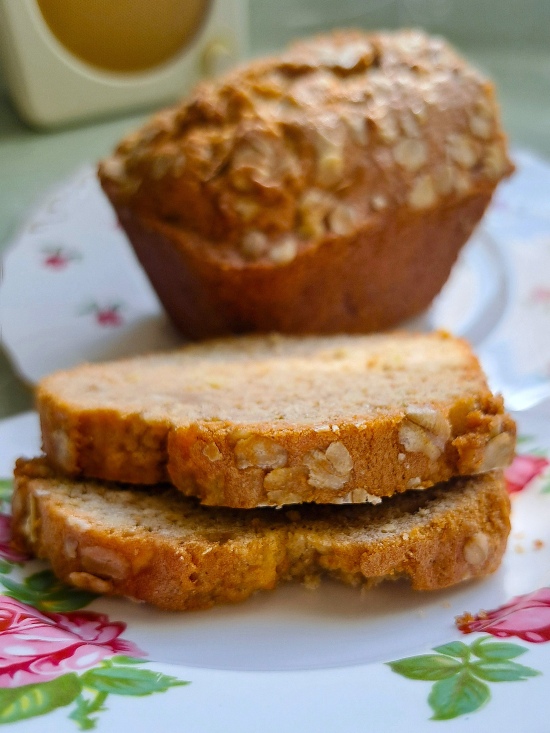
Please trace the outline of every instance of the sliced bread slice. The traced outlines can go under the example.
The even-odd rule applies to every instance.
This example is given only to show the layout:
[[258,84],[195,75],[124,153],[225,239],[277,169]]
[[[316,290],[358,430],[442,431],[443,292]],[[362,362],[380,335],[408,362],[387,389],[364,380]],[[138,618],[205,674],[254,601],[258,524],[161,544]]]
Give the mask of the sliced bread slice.
[[501,471],[491,472],[479,477],[453,479],[448,486],[437,486],[422,492],[411,491],[385,500],[377,506],[324,506],[311,504],[285,510],[266,508],[246,511],[202,506],[168,486],[151,493],[148,487],[131,488],[91,481],[75,482],[55,475],[43,459],[17,462],[13,503],[13,531],[16,545],[50,561],[59,578],[75,586],[100,593],[124,595],[170,610],[203,609],[215,604],[243,600],[256,591],[274,588],[281,580],[313,581],[324,573],[351,584],[371,584],[384,579],[408,577],[414,589],[427,590],[447,587],[469,578],[483,577],[497,569],[504,551],[509,530],[510,503]]
[[515,448],[515,424],[504,412],[501,398],[491,394],[478,362],[467,343],[443,333],[421,334],[396,333],[372,336],[299,337],[263,336],[226,339],[188,346],[172,352],[95,365],[85,365],[47,377],[38,387],[37,402],[42,424],[43,448],[52,464],[66,474],[124,482],[154,484],[170,481],[184,493],[198,497],[204,504],[244,508],[307,502],[330,503],[376,503],[383,497],[412,488],[425,488],[456,475],[472,475],[508,465]]

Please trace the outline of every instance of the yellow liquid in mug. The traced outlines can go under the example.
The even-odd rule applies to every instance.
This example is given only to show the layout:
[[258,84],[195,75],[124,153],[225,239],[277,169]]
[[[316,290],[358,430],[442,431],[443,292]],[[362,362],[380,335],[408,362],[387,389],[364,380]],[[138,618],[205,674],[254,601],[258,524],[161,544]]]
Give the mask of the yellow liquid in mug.
[[40,11],[53,34],[72,54],[91,65],[114,72],[137,72],[147,70],[166,62],[185,48],[200,27],[209,10],[210,0],[37,0]]

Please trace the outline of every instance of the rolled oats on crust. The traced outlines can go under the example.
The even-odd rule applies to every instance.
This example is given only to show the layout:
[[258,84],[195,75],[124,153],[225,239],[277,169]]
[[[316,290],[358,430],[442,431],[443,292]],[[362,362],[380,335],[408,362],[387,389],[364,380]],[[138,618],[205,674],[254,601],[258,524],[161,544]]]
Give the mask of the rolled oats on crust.
[[[165,308],[184,335],[196,338],[245,331],[318,332],[365,332],[385,329],[423,311],[443,286],[459,251],[482,216],[498,182],[512,171],[492,84],[445,43],[417,30],[369,33],[345,30],[297,42],[277,56],[254,60],[217,79],[202,81],[183,102],[154,116],[142,129],[126,137],[99,167],[99,179]],[[429,260],[431,268],[414,267]]]
[[[374,336],[244,337],[190,345],[176,351],[103,364],[85,365],[44,378],[37,391],[44,449],[50,462],[65,474],[152,485],[169,481],[187,495],[196,497],[204,504],[242,508],[303,502],[332,503],[368,503],[413,489],[423,489],[457,475],[470,475],[505,467],[512,460],[515,444],[515,427],[500,398],[491,394],[477,360],[466,343],[445,333],[420,334],[398,333]],[[59,455],[56,439],[60,424],[66,433],[66,451]],[[29,516],[29,528],[39,521]]]
[[[202,506],[167,487],[131,487],[92,481],[74,481],[54,472],[42,458],[31,461],[20,460],[16,468],[12,527],[15,546],[49,561],[60,580],[95,593],[126,596],[135,601],[145,601],[166,610],[193,610],[243,600],[259,590],[270,590],[283,581],[301,581],[312,587],[325,576],[356,586],[371,586],[382,580],[406,577],[417,591],[441,589],[473,577],[484,577],[498,568],[510,529],[510,503],[502,473],[495,470],[479,477],[460,478],[422,492],[407,493],[379,503],[331,507],[307,504],[285,511],[267,508],[244,511]],[[31,532],[26,519],[32,500],[42,521]],[[68,533],[76,541],[77,549],[63,541]]]

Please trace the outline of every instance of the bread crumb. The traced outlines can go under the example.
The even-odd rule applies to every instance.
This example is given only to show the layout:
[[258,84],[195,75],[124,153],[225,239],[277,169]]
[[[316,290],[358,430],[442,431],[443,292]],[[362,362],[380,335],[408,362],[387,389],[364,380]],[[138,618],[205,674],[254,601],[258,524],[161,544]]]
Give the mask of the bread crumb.
[[316,575],[313,575],[304,577],[303,585],[309,590],[315,590],[319,587],[320,583],[320,577]]

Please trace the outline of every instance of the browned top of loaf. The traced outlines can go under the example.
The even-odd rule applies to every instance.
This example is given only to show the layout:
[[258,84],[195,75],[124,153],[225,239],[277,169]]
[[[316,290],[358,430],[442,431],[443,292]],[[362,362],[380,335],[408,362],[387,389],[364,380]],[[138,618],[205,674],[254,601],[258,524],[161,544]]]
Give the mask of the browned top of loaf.
[[509,502],[501,471],[478,477],[453,480],[448,486],[404,494],[375,506],[334,507],[303,505],[290,511],[204,508],[171,489],[158,488],[156,492],[88,481],[73,482],[55,475],[43,460],[18,462],[13,503],[13,531],[18,544],[51,561],[57,575],[67,582],[93,591],[126,595],[169,609],[205,608],[216,603],[241,600],[255,591],[273,588],[279,580],[311,580],[325,573],[350,583],[371,582],[408,575],[415,589],[435,589],[492,572],[499,566],[509,530]]
[[235,264],[253,260],[280,264],[292,259],[301,249],[328,236],[348,234],[399,207],[419,212],[495,186],[499,179],[511,171],[491,84],[461,59],[445,42],[416,31],[369,34],[350,30],[299,42],[279,56],[254,61],[215,81],[204,82],[180,105],[156,115],[147,125],[121,142],[113,156],[101,163],[99,173],[105,192],[119,206],[129,206],[135,213],[198,235],[202,248]]
[[235,426],[267,426],[280,429],[313,426],[329,428],[332,423],[343,424],[388,414],[402,414],[412,405],[451,406],[458,398],[488,394],[486,380],[467,342],[442,333],[418,334],[404,333],[363,336],[297,337],[273,335],[222,339],[189,346],[173,351],[100,364],[86,364],[67,371],[61,371],[43,379],[38,388],[38,407],[49,402],[69,414],[112,410],[129,419],[134,415],[149,423],[177,427],[203,422],[225,423]]

